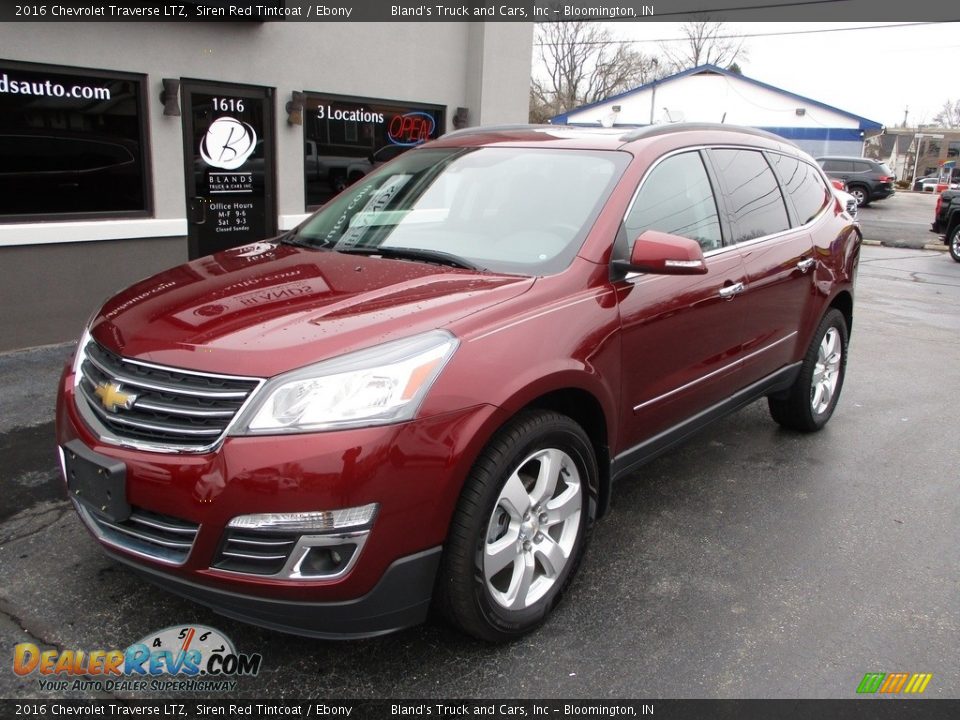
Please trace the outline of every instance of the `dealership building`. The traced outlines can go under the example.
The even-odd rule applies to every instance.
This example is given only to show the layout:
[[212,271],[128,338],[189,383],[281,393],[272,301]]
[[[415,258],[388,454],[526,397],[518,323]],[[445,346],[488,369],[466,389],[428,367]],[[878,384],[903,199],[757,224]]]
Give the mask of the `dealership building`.
[[[107,295],[163,268],[289,230],[336,192],[406,149],[459,127],[527,121],[533,26],[527,23],[324,23],[251,21],[208,23],[10,23],[0,26],[0,306],[0,351],[64,341],[78,336],[85,319]],[[201,264],[195,273],[218,272]]]
[[732,124],[764,129],[789,140],[813,156],[830,155],[863,156],[865,140],[884,131],[881,123],[713,65],[702,65],[646,84],[598,102],[583,106],[552,118],[552,123],[586,126],[634,127],[677,122],[707,122]]

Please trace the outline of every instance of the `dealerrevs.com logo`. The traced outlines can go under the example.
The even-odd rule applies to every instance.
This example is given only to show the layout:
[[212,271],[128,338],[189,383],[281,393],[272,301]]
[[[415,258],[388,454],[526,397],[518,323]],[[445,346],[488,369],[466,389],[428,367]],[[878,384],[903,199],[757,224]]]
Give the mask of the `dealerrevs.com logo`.
[[38,689],[58,691],[74,690],[107,692],[116,691],[177,691],[228,692],[236,689],[238,676],[257,676],[262,662],[262,655],[238,653],[230,639],[216,629],[200,625],[170,626],[147,636],[123,650],[118,649],[76,650],[42,650],[33,643],[21,643],[14,647],[13,671],[20,676],[38,675]]

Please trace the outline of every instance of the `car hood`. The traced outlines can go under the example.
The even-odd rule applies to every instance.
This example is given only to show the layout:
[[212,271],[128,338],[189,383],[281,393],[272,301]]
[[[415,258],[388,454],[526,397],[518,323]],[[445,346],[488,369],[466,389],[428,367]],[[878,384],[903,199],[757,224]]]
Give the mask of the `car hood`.
[[265,377],[362,348],[448,325],[458,319],[522,294],[532,286],[534,278],[471,271],[424,263],[313,250],[271,242],[263,242],[232,249],[178,266],[135,284],[107,301],[90,325],[93,337],[108,349],[129,358],[199,371]]

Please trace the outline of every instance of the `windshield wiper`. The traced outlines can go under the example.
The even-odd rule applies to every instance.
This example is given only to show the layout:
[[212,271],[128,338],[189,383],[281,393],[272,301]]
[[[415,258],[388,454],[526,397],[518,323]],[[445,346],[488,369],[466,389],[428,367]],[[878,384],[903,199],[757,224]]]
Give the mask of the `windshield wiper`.
[[315,246],[299,236],[296,230],[291,230],[280,237],[279,242],[283,244],[287,244],[296,246],[316,249],[316,246]]
[[485,270],[468,260],[452,254],[435,250],[417,248],[395,247],[367,247],[355,246],[347,248],[334,248],[339,252],[349,254],[376,255],[393,259],[408,259],[434,263],[472,270]]

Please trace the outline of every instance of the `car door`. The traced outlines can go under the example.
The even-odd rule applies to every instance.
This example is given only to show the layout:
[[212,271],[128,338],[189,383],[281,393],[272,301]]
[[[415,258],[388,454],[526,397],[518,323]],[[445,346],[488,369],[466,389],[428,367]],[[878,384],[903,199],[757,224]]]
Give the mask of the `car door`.
[[821,161],[822,168],[830,177],[840,179],[846,182],[853,176],[854,169],[853,162],[849,160],[833,159],[828,158]]
[[704,252],[708,273],[701,275],[660,275],[633,273],[615,283],[621,321],[622,383],[622,443],[617,463],[629,465],[630,453],[639,453],[647,442],[731,395],[728,379],[741,355],[743,340],[743,309],[735,289],[744,282],[744,270],[738,250],[725,242],[725,222],[718,211],[714,180],[710,177],[700,150],[689,150],[662,157],[641,182],[624,219],[622,235],[629,246],[646,229],[658,230],[698,240]]
[[[721,180],[732,229],[732,238],[739,249],[744,264],[745,286],[742,298],[746,311],[743,316],[744,328],[743,364],[738,368],[737,384],[745,386],[764,378],[792,362],[799,356],[800,329],[814,305],[814,279],[816,262],[809,224],[826,207],[830,194],[818,172],[796,157],[748,148],[714,148],[709,153]],[[792,193],[804,198],[802,222],[784,196]]]

